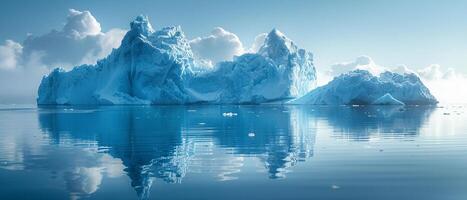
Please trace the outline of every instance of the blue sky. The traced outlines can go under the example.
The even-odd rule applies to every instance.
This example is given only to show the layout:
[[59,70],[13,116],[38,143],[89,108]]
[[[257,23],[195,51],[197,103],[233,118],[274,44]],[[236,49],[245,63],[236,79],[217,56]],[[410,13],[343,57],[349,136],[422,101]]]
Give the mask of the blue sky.
[[206,35],[216,26],[220,26],[238,35],[246,46],[252,43],[257,34],[268,31],[275,27],[279,29],[292,39],[301,47],[311,51],[315,54],[315,64],[322,69],[336,62],[349,61],[360,55],[370,55],[379,65],[392,66],[404,64],[416,69],[436,63],[444,67],[451,67],[459,71],[467,73],[467,16],[467,1],[440,1],[418,0],[402,1],[398,0],[384,1],[368,1],[364,0],[344,1],[333,0],[321,1],[277,1],[273,0],[263,1],[258,0],[254,1],[213,1],[209,0],[187,1],[106,1],[45,1],[3,0],[0,7],[0,24],[1,28],[0,41],[11,39],[22,42],[28,33],[36,35],[47,33],[53,28],[60,29],[70,8],[81,10],[89,10],[101,24],[103,31],[113,28],[128,28],[128,24],[136,15],[143,13],[149,16],[155,28],[172,25],[181,25],[186,34],[190,38]]

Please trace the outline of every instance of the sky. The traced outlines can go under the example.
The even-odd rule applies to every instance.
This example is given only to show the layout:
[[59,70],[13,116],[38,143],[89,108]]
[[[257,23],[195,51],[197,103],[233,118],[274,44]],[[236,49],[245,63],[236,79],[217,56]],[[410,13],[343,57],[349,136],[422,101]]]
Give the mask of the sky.
[[[119,39],[129,27],[129,23],[139,14],[144,14],[150,17],[153,26],[156,30],[166,26],[180,25],[188,38],[193,39],[208,36],[217,27],[222,27],[221,34],[231,34],[243,43],[243,48],[248,49],[255,41],[255,37],[276,28],[293,40],[300,47],[313,52],[315,67],[324,71],[332,68],[336,63],[351,62],[362,55],[367,55],[380,66],[396,67],[404,65],[416,70],[423,70],[428,67],[441,69],[446,72],[450,68],[461,74],[467,74],[467,12],[467,0],[450,0],[446,1],[432,0],[299,0],[282,1],[278,0],[238,0],[234,1],[220,0],[122,1],[99,0],[61,1],[56,0],[40,1],[18,0],[2,0],[0,8],[0,45],[8,46],[11,55],[11,48],[20,45],[24,54],[37,48],[40,44],[53,46],[56,42],[27,41],[28,36],[50,36],[51,30],[63,30],[59,34],[66,33],[64,26],[72,8],[78,12],[89,11],[99,24],[99,29],[95,29],[100,36],[85,40],[85,47],[93,50],[93,55],[89,56],[89,51],[78,61],[73,57],[71,64],[86,63],[82,60],[94,60],[101,57],[115,47],[112,43]],[[61,54],[60,49],[62,44],[57,44],[53,54],[40,63],[46,65],[60,65],[63,59],[57,59]],[[4,59],[12,69],[18,63],[14,60]],[[92,46],[95,41],[108,45]],[[218,55],[214,61],[224,58]],[[0,102],[3,94],[0,90]],[[77,54],[83,53],[78,49]]]

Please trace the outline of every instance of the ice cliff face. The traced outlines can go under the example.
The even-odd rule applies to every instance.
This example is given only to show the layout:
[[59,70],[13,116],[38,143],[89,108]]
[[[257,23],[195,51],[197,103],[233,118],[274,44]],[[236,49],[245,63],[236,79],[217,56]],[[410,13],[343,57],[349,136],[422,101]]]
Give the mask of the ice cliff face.
[[179,27],[168,27],[158,31],[154,31],[146,16],[140,16],[130,23],[131,28],[123,39],[121,46],[95,65],[87,65],[79,66],[68,72],[56,69],[43,79],[39,87],[37,104],[169,104],[210,103],[259,103],[284,100],[301,96],[305,94],[315,87],[316,80],[315,69],[313,65],[312,54],[298,48],[295,44],[276,29],[270,32],[257,54],[247,54],[240,56],[229,62],[221,62],[213,69],[204,68],[196,63],[187,40]]
[[384,104],[429,105],[439,103],[422,82],[416,74],[400,74],[387,71],[376,76],[365,70],[355,70],[337,77],[326,85],[317,88],[301,98],[292,101],[289,103],[298,104],[336,105],[371,104]]

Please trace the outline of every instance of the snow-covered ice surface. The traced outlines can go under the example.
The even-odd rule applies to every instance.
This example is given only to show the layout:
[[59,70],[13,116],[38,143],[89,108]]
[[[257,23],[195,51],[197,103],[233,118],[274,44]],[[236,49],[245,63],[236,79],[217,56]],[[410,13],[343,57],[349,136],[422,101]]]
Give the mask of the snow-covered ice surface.
[[394,98],[391,94],[387,93],[386,94],[375,100],[372,104],[377,105],[405,105],[404,103]]
[[338,76],[326,85],[317,88],[306,95],[289,102],[293,104],[306,104],[329,105],[361,105],[377,103],[392,104],[399,102],[408,105],[429,105],[439,103],[416,74],[410,73],[400,74],[387,71],[382,73],[378,76],[373,75],[369,72],[365,70],[355,70]]
[[235,104],[250,103],[254,104],[267,102],[282,101],[302,96],[313,89],[316,84],[316,75],[312,54],[303,49],[299,49],[293,42],[276,29],[272,30],[268,35],[264,43],[257,53],[247,54],[242,55],[229,62],[220,62],[213,68],[204,67],[194,59],[190,46],[180,27],[167,27],[155,32],[146,16],[138,16],[131,24],[131,28],[125,36],[120,47],[113,50],[109,56],[96,64],[79,66],[70,71],[56,69],[43,79],[39,87],[37,104],[185,104],[198,103]]

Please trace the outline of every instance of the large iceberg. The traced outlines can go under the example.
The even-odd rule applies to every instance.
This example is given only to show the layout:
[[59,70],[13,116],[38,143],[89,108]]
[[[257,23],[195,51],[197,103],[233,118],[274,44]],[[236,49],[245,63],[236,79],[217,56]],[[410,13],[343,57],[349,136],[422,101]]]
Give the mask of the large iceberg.
[[245,54],[235,58],[231,61],[218,63],[214,68],[204,67],[195,60],[188,41],[179,27],[169,27],[154,31],[146,16],[139,16],[130,24],[131,28],[125,36],[120,47],[116,49],[106,58],[100,61],[95,65],[84,65],[76,67],[70,71],[56,69],[43,79],[39,87],[37,104],[179,104],[202,103],[227,103],[232,104],[249,103],[253,104],[276,101],[283,101],[302,96],[315,88],[316,80],[316,74],[312,54],[298,47],[289,39],[276,29],[272,30],[267,36],[263,45],[257,53]]
[[306,95],[289,102],[293,104],[305,104],[328,105],[354,105],[379,104],[416,105],[429,105],[438,103],[435,97],[430,93],[429,89],[425,86],[417,75],[413,73],[408,73],[400,74],[388,71],[381,73],[378,77],[365,70],[355,70],[341,75],[335,78],[326,85],[317,88]]

